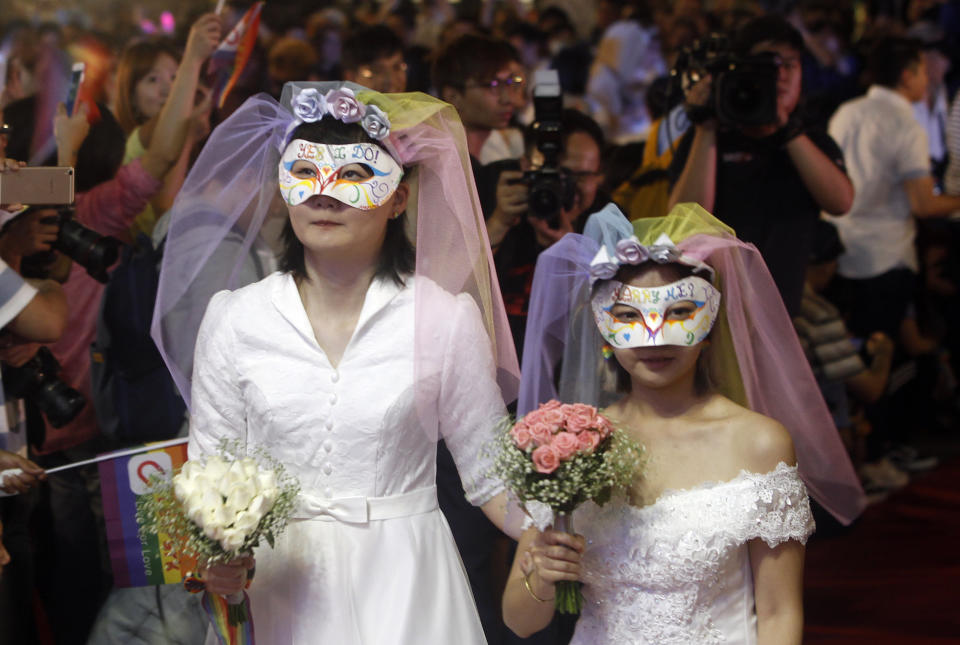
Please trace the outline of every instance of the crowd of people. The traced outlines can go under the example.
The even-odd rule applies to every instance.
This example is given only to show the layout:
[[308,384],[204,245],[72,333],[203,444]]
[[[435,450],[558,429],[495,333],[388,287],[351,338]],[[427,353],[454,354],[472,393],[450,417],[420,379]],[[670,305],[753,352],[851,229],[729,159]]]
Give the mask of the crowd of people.
[[[632,599],[638,623],[591,606],[576,625],[543,603],[559,580],[583,579],[598,606],[613,607],[622,577],[668,576],[660,594],[690,592],[666,573],[683,554],[671,553],[634,570],[622,562],[635,523],[677,533],[677,514],[705,511],[709,498],[685,507],[665,490],[693,490],[704,481],[739,482],[727,514],[704,531],[741,523],[722,566],[697,570],[693,588],[718,575],[750,588],[760,642],[800,642],[803,544],[813,529],[802,476],[819,522],[853,521],[865,500],[878,501],[939,461],[916,447],[928,436],[957,432],[960,349],[948,330],[960,322],[960,3],[955,0],[771,0],[421,1],[265,3],[249,60],[231,59],[221,46],[256,3],[227,0],[221,10],[139,6],[127,19],[79,3],[0,13],[0,179],[34,166],[74,168],[70,208],[0,202],[0,344],[6,413],[0,427],[0,469],[17,468],[0,502],[0,641],[21,643],[204,642],[205,619],[197,599],[174,587],[114,588],[96,466],[44,472],[145,440],[189,435],[191,458],[212,452],[220,439],[240,436],[275,451],[319,498],[358,494],[391,513],[381,532],[304,515],[271,555],[264,552],[250,592],[264,642],[309,642],[321,632],[335,642],[649,642],[708,642],[741,629],[716,598],[681,606],[700,621],[691,633],[671,632],[672,616]],[[530,378],[561,396],[605,407],[635,433],[659,458],[617,512],[583,516],[613,536],[602,544],[537,525],[511,528],[502,487],[484,469],[481,445]],[[694,345],[672,353],[614,337],[601,357],[573,332],[547,340],[542,310],[553,306],[545,264],[575,261],[583,277],[563,316],[600,307],[625,324],[646,324],[625,293],[695,280],[711,285],[725,307]],[[588,264],[611,238],[634,235],[645,250],[670,241],[669,262],[619,262],[618,271],[597,281]],[[101,405],[119,359],[151,378],[147,407],[123,410]],[[13,387],[24,369],[38,370],[87,401],[66,414]],[[761,531],[752,530],[755,491],[774,487],[795,506]],[[247,584],[252,560],[209,569],[207,589],[228,594]],[[401,562],[421,571],[402,584],[381,585],[376,578]],[[104,253],[102,260],[62,238],[76,224]],[[370,163],[315,162],[334,151],[359,150]],[[587,383],[618,382],[622,399],[588,395]],[[130,283],[129,266],[142,255],[153,281]],[[447,613],[443,621],[408,610],[413,598]],[[639,514],[664,496],[675,512],[670,518]],[[574,376],[569,345],[597,360]],[[139,331],[113,326],[117,310],[141,319]],[[84,62],[83,82],[70,93],[71,67]],[[694,311],[662,309],[661,318],[695,316]],[[569,272],[552,277],[571,290]]]

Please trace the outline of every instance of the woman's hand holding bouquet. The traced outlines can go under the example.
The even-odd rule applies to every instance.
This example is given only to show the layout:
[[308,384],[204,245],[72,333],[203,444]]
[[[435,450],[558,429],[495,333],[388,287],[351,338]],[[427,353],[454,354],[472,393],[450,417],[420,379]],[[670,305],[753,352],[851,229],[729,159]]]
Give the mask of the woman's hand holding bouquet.
[[577,581],[580,575],[579,562],[584,546],[583,537],[574,535],[570,516],[579,505],[589,500],[601,505],[607,502],[615,489],[627,487],[638,472],[642,462],[643,449],[592,406],[581,404],[564,404],[552,399],[501,432],[493,473],[504,481],[521,503],[535,501],[549,506],[555,515],[554,530],[543,532],[521,564],[528,590],[540,599],[530,586],[533,573],[543,583],[556,583],[555,608],[562,613],[579,613],[583,603]]
[[[167,535],[172,555],[197,558],[203,579],[187,574],[184,585],[191,591],[207,591],[203,604],[216,630],[229,633],[224,642],[253,642],[245,590],[254,566],[253,550],[263,538],[272,546],[293,513],[299,486],[281,465],[265,454],[244,457],[212,456],[203,461],[189,460],[171,479],[151,478],[151,492],[138,498],[138,522],[143,532]],[[247,632],[245,637],[237,637],[237,631]],[[228,454],[228,444],[224,444],[223,453]]]

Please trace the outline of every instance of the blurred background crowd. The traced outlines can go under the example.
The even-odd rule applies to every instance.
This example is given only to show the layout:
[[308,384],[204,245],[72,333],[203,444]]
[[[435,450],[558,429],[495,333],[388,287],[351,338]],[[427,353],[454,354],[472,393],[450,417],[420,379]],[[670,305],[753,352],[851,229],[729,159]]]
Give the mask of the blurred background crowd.
[[[135,330],[116,331],[115,312],[144,312],[125,298],[156,286],[116,286],[115,261],[128,268],[137,253],[154,262],[162,250],[165,217],[209,131],[256,92],[278,96],[286,81],[346,79],[382,92],[425,91],[452,103],[461,114],[501,286],[519,352],[536,256],[567,232],[581,232],[588,215],[613,202],[631,219],[663,215],[677,202],[698,201],[763,253],[871,501],[907,484],[911,473],[938,466],[931,438],[957,436],[960,287],[960,0],[399,0],[266,2],[227,0],[219,15],[197,0],[5,0],[0,16],[0,157],[36,166],[73,166],[75,199],[69,212],[43,207],[0,211],[0,255],[7,270],[34,279],[56,279],[67,306],[63,329],[30,335],[5,317],[0,347],[8,412],[0,436],[0,466],[25,466],[24,495],[1,500],[3,539],[14,559],[0,578],[0,643],[200,642],[205,629],[195,603],[174,585],[140,590],[113,590],[96,469],[75,469],[35,486],[31,459],[44,469],[86,458],[125,443],[112,424],[125,413],[83,404],[102,393],[105,344],[134,359],[133,370],[157,370],[157,353]],[[452,463],[441,448],[441,501],[459,543],[490,643],[511,642],[499,618],[499,595],[511,546],[463,499]],[[127,435],[126,442],[181,433],[184,410],[174,394],[158,399],[172,419],[166,428]],[[245,61],[221,44],[258,10],[259,25]],[[68,101],[73,65],[81,61],[86,71],[75,100]],[[30,387],[31,379],[63,386],[51,401]],[[569,626],[557,624],[535,642],[562,643]]]

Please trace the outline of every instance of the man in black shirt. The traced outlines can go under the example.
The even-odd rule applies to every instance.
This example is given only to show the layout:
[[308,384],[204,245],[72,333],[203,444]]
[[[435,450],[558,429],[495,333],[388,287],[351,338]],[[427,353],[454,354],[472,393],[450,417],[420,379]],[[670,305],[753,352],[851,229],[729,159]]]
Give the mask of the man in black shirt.
[[[840,149],[826,133],[809,130],[800,121],[797,108],[800,99],[802,36],[788,23],[778,16],[764,16],[746,23],[734,41],[734,52],[741,55],[771,54],[778,65],[777,100],[777,122],[770,125],[721,129],[713,118],[698,123],[686,133],[675,154],[671,167],[674,182],[669,205],[684,202],[697,202],[735,230],[739,238],[756,245],[768,266],[791,316],[799,311],[807,259],[812,246],[815,223],[821,210],[838,216],[848,211],[853,201],[853,187],[846,174]],[[709,98],[711,77],[707,76],[691,87],[687,95],[687,103],[692,106],[704,105]]]

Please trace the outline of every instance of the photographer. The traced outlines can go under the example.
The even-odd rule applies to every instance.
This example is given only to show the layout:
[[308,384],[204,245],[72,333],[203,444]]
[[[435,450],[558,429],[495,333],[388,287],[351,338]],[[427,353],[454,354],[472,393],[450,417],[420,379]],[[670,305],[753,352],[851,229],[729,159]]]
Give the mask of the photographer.
[[[476,173],[482,208],[487,219],[487,227],[508,316],[518,352],[522,351],[528,300],[535,265],[539,253],[570,232],[581,232],[588,216],[608,203],[610,198],[599,190],[602,182],[601,159],[604,142],[602,130],[594,120],[582,112],[568,109],[562,111],[559,122],[561,147],[556,163],[560,172],[558,185],[538,183],[538,172],[544,170],[544,155],[538,147],[536,134],[532,127],[525,131],[525,153],[523,159],[498,162],[479,169]],[[559,205],[555,212],[536,212],[537,206],[531,203],[531,191],[551,192]]]
[[[769,15],[750,20],[738,33],[732,50],[737,57],[770,57],[777,67],[775,121],[766,125],[721,127],[714,116],[700,120],[679,144],[670,170],[675,182],[670,197],[670,207],[681,202],[697,202],[733,228],[740,239],[756,244],[766,262],[790,314],[799,312],[806,264],[814,237],[814,227],[821,210],[834,214],[846,213],[853,201],[853,187],[845,172],[841,151],[827,134],[806,129],[797,110],[801,95],[803,38],[796,29],[780,17]],[[689,111],[708,106],[715,95],[711,87],[718,80],[707,75],[689,88],[686,99]]]

